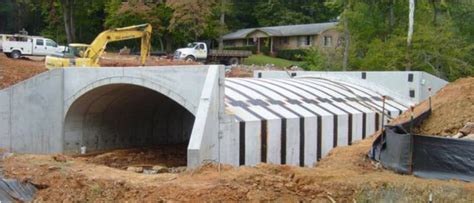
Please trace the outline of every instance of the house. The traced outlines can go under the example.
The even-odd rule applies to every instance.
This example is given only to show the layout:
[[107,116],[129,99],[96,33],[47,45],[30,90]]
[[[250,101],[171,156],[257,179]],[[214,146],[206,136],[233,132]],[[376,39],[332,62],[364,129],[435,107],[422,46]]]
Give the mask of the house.
[[286,49],[302,49],[312,47],[337,48],[341,44],[341,33],[336,30],[337,22],[328,22],[326,23],[304,24],[255,28],[241,29],[223,36],[224,43],[224,47],[233,47],[256,46],[257,54],[265,47],[270,53],[274,53],[276,51]]

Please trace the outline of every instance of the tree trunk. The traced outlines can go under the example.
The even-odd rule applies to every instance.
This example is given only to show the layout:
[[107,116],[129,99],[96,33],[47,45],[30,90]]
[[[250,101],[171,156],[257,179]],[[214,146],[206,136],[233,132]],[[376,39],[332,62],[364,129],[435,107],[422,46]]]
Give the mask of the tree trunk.
[[223,50],[224,46],[223,38],[225,25],[225,12],[226,0],[221,0],[221,8],[220,21],[220,25],[221,29],[220,30],[221,32],[219,38],[218,48],[219,50]]
[[[345,43],[343,57],[342,71],[347,71],[348,64],[349,62],[349,57],[350,39],[350,35],[348,22],[347,15],[345,15],[343,20],[344,28],[344,35]],[[345,0],[344,2],[345,12],[347,12],[349,8],[348,7],[348,0]]]
[[390,0],[389,7],[389,24],[390,34],[393,30],[395,18],[394,13],[394,0]]
[[61,0],[61,2],[63,10],[63,17],[65,28],[66,36],[68,44],[69,43],[73,43],[75,40],[75,31],[73,17],[73,12],[74,6],[73,8],[74,0]]
[[435,26],[437,25],[438,9],[436,4],[437,0],[431,0],[431,2],[433,10],[433,25]]
[[415,6],[415,0],[409,0],[409,25],[407,37],[407,62],[406,71],[410,71],[411,69],[411,60],[410,55],[412,46],[413,30],[414,24]]

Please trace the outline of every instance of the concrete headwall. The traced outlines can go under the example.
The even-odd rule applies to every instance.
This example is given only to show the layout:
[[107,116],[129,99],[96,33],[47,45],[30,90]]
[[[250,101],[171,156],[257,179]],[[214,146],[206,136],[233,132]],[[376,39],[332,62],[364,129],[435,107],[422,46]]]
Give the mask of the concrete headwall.
[[72,68],[51,70],[0,91],[0,147],[9,149],[14,152],[35,153],[79,152],[80,146],[85,146],[90,150],[94,150],[162,144],[182,143],[189,141],[197,109],[200,104],[204,83],[208,76],[208,66],[176,66],[172,67],[123,68]]

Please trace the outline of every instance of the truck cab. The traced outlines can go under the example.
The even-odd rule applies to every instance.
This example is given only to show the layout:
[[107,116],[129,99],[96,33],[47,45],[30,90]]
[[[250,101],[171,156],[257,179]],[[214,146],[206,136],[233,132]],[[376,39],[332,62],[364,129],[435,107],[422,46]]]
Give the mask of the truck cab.
[[194,43],[189,43],[187,47],[183,48],[177,49],[174,55],[174,58],[179,60],[194,61],[206,60],[207,58],[208,52],[208,48],[206,43],[202,42],[192,42]]
[[173,57],[178,60],[195,61],[202,61],[206,63],[216,63],[228,65],[236,65],[242,62],[242,60],[246,58],[252,54],[252,51],[238,50],[218,50],[208,49],[207,43],[201,42],[196,42],[192,43],[189,43],[187,47],[183,48],[177,49]]
[[56,54],[63,52],[65,47],[64,46],[60,46],[54,41],[50,39],[42,37],[29,36],[21,35],[15,35],[10,37],[6,40],[2,42],[3,51],[7,56],[12,58],[17,59],[23,56],[44,56]]

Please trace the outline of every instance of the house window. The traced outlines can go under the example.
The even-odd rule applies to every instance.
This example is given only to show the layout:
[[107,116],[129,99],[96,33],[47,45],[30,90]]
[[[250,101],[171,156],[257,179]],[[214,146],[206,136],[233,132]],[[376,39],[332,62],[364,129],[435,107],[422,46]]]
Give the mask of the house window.
[[300,47],[311,46],[312,42],[312,36],[308,36],[310,35],[306,36],[300,36],[298,39],[298,46]]
[[253,38],[247,38],[247,46],[251,46],[255,45],[255,42]]
[[280,44],[289,44],[289,38],[287,37],[284,37],[280,38]]
[[324,45],[326,47],[332,47],[332,36],[324,36],[323,46]]
[[234,41],[224,41],[224,46],[227,47],[231,47],[235,46],[235,45]]

